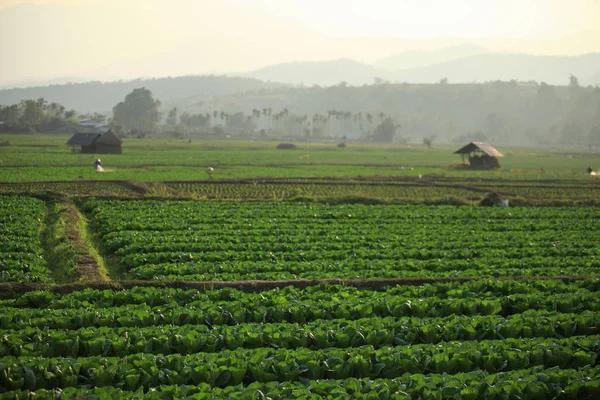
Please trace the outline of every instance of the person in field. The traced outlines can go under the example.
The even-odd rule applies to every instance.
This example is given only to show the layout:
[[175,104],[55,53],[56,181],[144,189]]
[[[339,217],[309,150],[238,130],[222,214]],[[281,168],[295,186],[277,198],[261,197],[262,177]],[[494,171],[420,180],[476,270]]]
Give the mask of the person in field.
[[94,163],[94,164],[96,171],[103,171],[103,169],[102,164],[100,159],[98,157]]

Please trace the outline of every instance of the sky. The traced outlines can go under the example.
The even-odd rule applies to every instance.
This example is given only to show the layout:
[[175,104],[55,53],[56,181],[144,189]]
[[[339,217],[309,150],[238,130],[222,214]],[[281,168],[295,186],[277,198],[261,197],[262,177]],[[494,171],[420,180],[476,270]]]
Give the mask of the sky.
[[0,0],[0,85],[52,80],[125,79],[140,77],[211,73],[218,74],[250,70],[282,62],[328,60],[346,57],[369,64],[402,51],[419,49],[430,50],[466,43],[481,45],[493,52],[519,52],[544,55],[576,55],[600,50],[600,0],[26,0]]

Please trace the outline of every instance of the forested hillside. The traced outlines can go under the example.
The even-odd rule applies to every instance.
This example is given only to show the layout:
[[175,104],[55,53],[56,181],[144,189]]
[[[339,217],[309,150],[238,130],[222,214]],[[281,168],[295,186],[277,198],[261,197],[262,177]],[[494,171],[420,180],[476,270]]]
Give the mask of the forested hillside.
[[[580,87],[576,78],[572,77],[570,86],[553,86],[543,83],[495,82],[483,84],[378,84],[355,87],[341,84],[334,87],[284,88],[263,93],[253,92],[220,97],[203,103],[200,107],[193,99],[165,104],[166,108],[176,106],[179,110],[195,113],[209,113],[215,110],[224,110],[229,113],[242,112],[246,115],[252,115],[252,110],[267,110],[274,115],[285,109],[305,124],[326,119],[329,126],[336,125],[329,131],[333,136],[343,135],[357,137],[368,136],[381,118],[391,117],[394,122],[401,125],[396,135],[396,140],[407,139],[412,142],[420,142],[425,137],[436,136],[438,141],[445,141],[469,139],[489,140],[499,143],[526,144],[530,145],[570,143],[575,144],[600,144],[600,88]],[[374,123],[367,123],[367,115],[371,115]],[[260,114],[259,119],[266,118]]]
[[222,95],[283,86],[276,83],[267,83],[251,78],[242,78],[218,76],[184,76],[171,78],[139,79],[129,81],[76,83],[0,90],[0,105],[11,105],[27,99],[36,99],[42,97],[51,102],[59,103],[68,109],[74,109],[81,113],[96,112],[107,113],[131,91],[136,88],[145,87],[162,101],[166,101],[194,96],[199,100]]
[[[0,108],[0,121],[9,122],[4,127],[16,126],[21,131],[51,132],[65,125],[45,123],[50,118],[30,118],[37,104],[51,117],[90,118],[111,124],[113,108],[124,99],[131,88],[146,87],[159,106],[156,124],[143,130],[148,133],[161,132],[173,133],[174,137],[204,135],[286,135],[318,138],[341,137],[363,140],[421,143],[427,138],[440,142],[482,140],[500,144],[532,145],[557,144],[600,145],[600,88],[580,85],[577,77],[571,75],[565,79],[568,85],[554,86],[541,82],[498,81],[479,84],[454,84],[444,81],[434,84],[394,84],[382,82],[360,86],[351,86],[344,83],[328,87],[297,87],[265,83],[254,79],[215,77],[187,77],[108,83],[92,83],[44,87],[0,92],[0,97],[7,105]],[[111,127],[125,135],[130,131],[139,131],[142,127],[113,120]],[[377,134],[386,125],[389,130],[382,137]],[[31,101],[18,100],[24,97]]]

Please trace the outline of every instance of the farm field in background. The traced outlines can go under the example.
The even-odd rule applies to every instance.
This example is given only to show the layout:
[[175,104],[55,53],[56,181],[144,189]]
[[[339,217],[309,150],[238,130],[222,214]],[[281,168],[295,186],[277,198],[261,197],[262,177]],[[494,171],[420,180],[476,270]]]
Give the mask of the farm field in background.
[[344,148],[338,148],[336,143],[295,142],[298,148],[294,150],[278,150],[274,147],[280,142],[260,140],[193,140],[189,143],[182,139],[124,139],[124,155],[100,155],[108,172],[101,174],[94,172],[93,162],[99,155],[73,153],[66,144],[67,136],[0,135],[0,141],[9,140],[10,146],[0,147],[0,182],[56,181],[61,180],[128,180],[151,181],[208,179],[206,169],[209,165],[215,168],[213,179],[330,177],[397,177],[442,176],[472,178],[517,179],[586,179],[585,169],[589,166],[594,167],[600,159],[598,154],[582,148],[554,150],[522,149],[502,149],[506,157],[501,159],[502,169],[495,171],[464,171],[448,167],[460,163],[460,157],[452,153],[461,146],[438,146],[428,149],[421,145],[402,146],[350,143]]
[[[481,399],[600,398],[600,236],[598,228],[598,181],[584,172],[598,157],[588,152],[504,150],[501,171],[475,172],[448,168],[459,161],[453,149],[349,144],[342,150],[333,143],[299,143],[296,151],[275,150],[276,141],[125,140],[125,155],[101,155],[108,173],[96,173],[91,165],[96,156],[70,153],[65,137],[0,135],[11,144],[0,150],[0,399],[112,398],[208,398]],[[510,201],[511,207],[476,207],[480,199],[492,190]]]

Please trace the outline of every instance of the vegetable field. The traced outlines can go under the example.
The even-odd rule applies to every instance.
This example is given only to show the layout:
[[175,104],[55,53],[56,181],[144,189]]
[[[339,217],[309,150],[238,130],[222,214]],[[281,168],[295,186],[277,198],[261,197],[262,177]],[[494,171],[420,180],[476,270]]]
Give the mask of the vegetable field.
[[[600,399],[600,237],[596,207],[484,207],[346,203],[342,198],[353,195],[351,186],[306,182],[306,190],[324,193],[338,186],[339,204],[290,201],[206,201],[142,199],[153,191],[214,190],[239,195],[233,184],[227,186],[178,183],[159,185],[105,181],[99,187],[121,193],[133,192],[130,200],[56,195],[39,186],[41,199],[22,195],[0,197],[0,399],[142,399],[319,399]],[[412,189],[400,182],[383,185],[361,182],[360,192],[371,186],[378,198]],[[51,277],[70,276],[79,283],[54,285]],[[412,278],[411,284],[393,285],[383,278]],[[261,195],[261,190],[248,183],[244,190]],[[79,194],[86,192],[87,183],[77,184]],[[71,245],[69,252],[56,251],[56,247]],[[282,184],[264,183],[276,192]],[[72,264],[76,270],[72,276],[64,273]],[[344,284],[322,283],[327,278]]]
[[336,205],[301,203],[255,203],[168,201],[127,201],[89,200],[84,207],[90,214],[93,226],[107,252],[115,256],[118,267],[131,277],[138,279],[202,281],[275,280],[332,278],[347,279],[417,277],[487,277],[581,275],[597,274],[600,270],[600,238],[598,212],[593,208],[483,208],[442,206]]
[[35,198],[25,197],[12,197],[0,196],[0,282],[11,282],[15,281],[28,282],[45,282],[49,280],[49,271],[42,256],[43,250],[40,240],[40,232],[46,209],[44,202]]
[[124,291],[84,290],[62,295],[38,290],[0,301],[0,386],[5,392],[1,398],[54,398],[58,395],[103,398],[221,398],[307,398],[410,399],[596,398],[600,393],[600,367],[597,363],[600,339],[600,279],[579,280],[499,281],[488,280],[463,283],[439,283],[420,286],[392,287],[379,291],[335,285],[319,285],[300,289],[291,287],[251,293],[231,289],[209,290],[205,292],[158,288],[137,288]]

